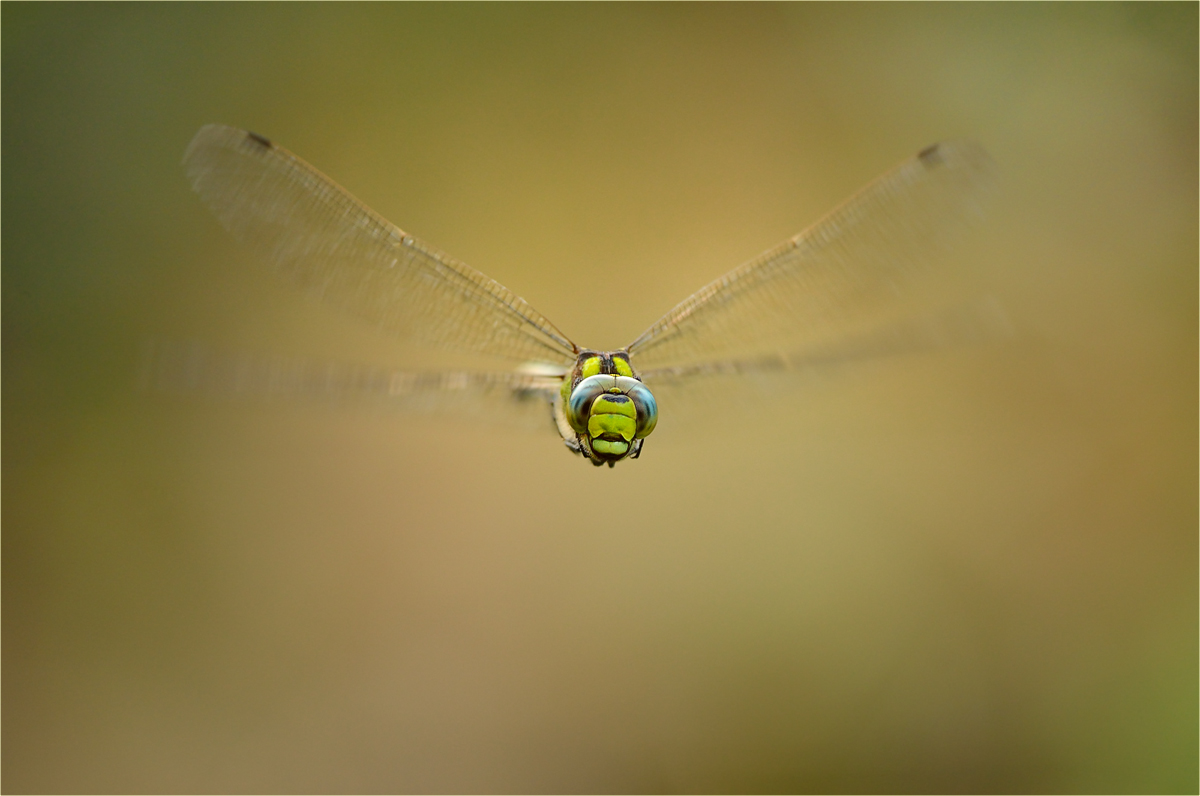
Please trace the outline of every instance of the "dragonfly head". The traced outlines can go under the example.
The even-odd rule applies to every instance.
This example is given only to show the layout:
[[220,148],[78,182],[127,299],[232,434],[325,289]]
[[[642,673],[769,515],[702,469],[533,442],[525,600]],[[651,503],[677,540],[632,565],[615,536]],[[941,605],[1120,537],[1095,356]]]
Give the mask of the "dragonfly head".
[[598,374],[582,379],[572,391],[566,409],[568,420],[592,454],[593,461],[614,462],[623,459],[640,446],[639,442],[653,431],[657,421],[657,403],[649,389],[640,381],[632,377]]
[[612,464],[640,451],[641,441],[654,430],[657,420],[657,403],[651,391],[636,377],[623,353],[612,355],[582,356],[577,370],[578,378],[566,399],[564,409],[569,423],[579,436],[579,441],[593,462]]

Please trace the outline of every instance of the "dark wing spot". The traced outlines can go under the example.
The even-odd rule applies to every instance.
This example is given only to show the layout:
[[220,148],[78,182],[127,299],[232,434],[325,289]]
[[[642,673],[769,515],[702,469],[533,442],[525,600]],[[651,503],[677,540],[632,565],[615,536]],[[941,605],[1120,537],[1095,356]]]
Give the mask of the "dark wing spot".
[[928,167],[932,168],[943,164],[943,159],[939,143],[935,143],[920,151],[917,157]]
[[247,131],[248,138],[260,145],[268,149],[272,147],[273,145],[269,139],[251,131]]

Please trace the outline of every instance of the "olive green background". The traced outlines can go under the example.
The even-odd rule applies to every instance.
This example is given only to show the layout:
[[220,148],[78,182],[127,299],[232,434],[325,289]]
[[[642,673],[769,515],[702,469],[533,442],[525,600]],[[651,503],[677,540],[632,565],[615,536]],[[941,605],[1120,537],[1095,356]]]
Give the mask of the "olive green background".
[[[3,22],[3,783],[5,792],[514,791],[1197,792],[1197,5],[946,5],[6,5]],[[1009,343],[894,359],[798,380],[767,394],[726,385],[700,417],[674,417],[668,404],[641,460],[598,471],[567,454],[551,430],[526,434],[497,417],[418,415],[300,401],[216,401],[136,392],[139,346],[156,336],[274,354],[424,368],[453,360],[378,338],[368,327],[309,303],[233,243],[189,191],[178,163],[191,134],[208,121],[248,127],[299,153],[397,224],[500,280],[585,346],[621,346],[693,290],[804,227],[879,173],[936,139],[978,139],[1001,164],[1001,192],[970,265],[1007,308],[1018,335]]]

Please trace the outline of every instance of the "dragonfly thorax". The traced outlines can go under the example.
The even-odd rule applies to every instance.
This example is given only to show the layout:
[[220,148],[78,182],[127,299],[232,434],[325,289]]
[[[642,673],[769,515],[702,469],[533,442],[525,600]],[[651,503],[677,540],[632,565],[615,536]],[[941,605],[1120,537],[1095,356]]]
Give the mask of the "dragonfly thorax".
[[636,458],[640,452],[644,438],[652,432],[657,422],[657,403],[651,392],[635,374],[625,351],[609,352],[584,351],[578,356],[575,367],[563,381],[561,406],[566,421],[575,437],[573,446],[568,438],[567,443],[596,465],[607,463],[611,466],[625,457]]

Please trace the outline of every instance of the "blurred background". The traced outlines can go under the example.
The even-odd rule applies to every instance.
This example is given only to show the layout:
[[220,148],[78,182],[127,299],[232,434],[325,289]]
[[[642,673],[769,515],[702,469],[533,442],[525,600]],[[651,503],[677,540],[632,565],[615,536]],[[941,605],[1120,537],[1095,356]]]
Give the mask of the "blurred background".
[[[9,792],[812,792],[1197,792],[1197,6],[1193,4],[947,5],[3,5],[3,789]],[[550,429],[527,434],[498,420],[405,414],[300,401],[209,401],[136,392],[139,347],[156,336],[251,351],[417,368],[445,362],[307,301],[231,241],[188,188],[178,161],[193,133],[209,121],[250,128],[294,150],[400,226],[503,282],[584,345],[620,347],[689,293],[807,225],[892,165],[938,139],[975,138],[1000,163],[1002,190],[970,265],[1005,306],[1018,335],[1007,344],[888,359],[742,399],[715,426],[663,417],[641,460],[598,471],[569,455]]]

